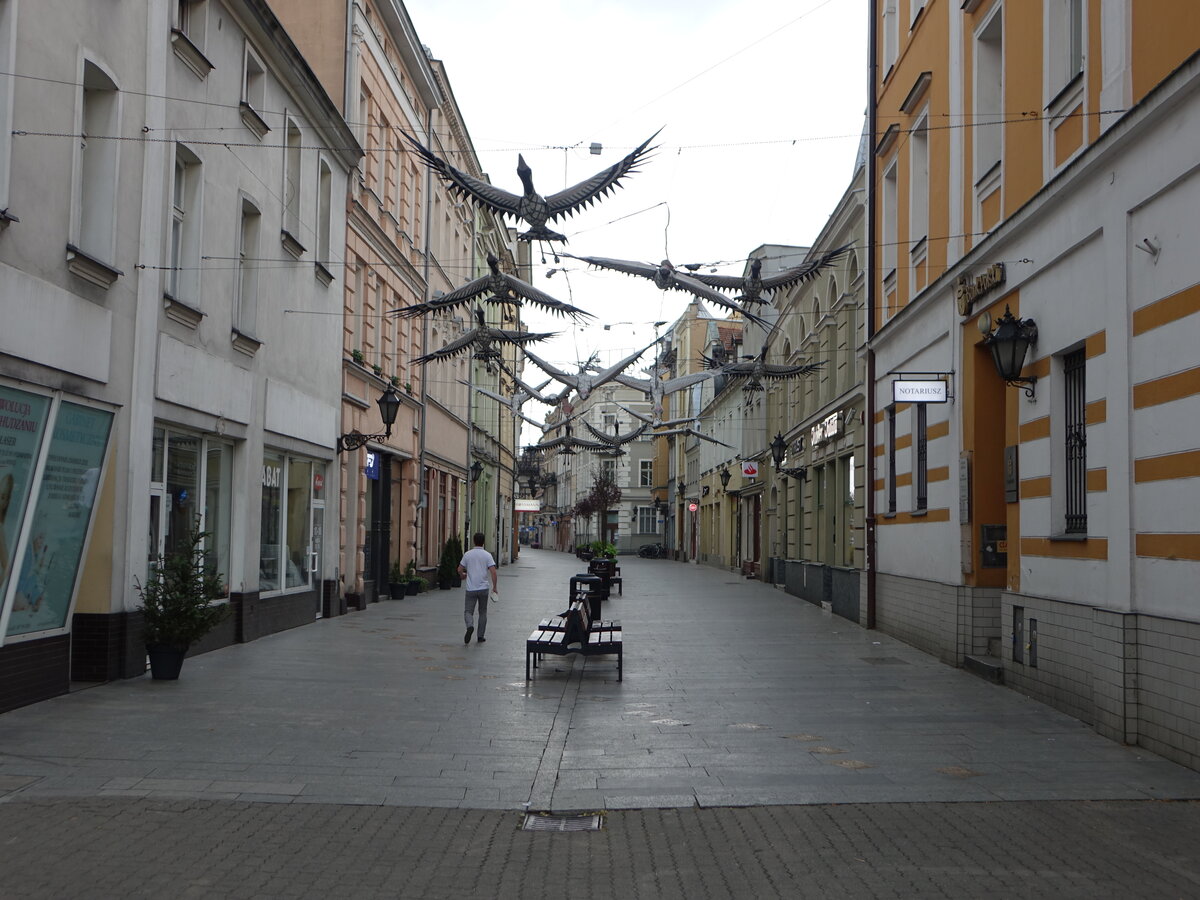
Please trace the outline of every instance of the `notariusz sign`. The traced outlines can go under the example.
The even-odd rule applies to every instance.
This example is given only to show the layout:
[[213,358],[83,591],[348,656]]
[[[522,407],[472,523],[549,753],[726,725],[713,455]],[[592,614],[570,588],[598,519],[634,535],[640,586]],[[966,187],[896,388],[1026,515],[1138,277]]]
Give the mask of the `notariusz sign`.
[[942,380],[895,380],[893,384],[893,401],[897,403],[945,403],[948,399],[947,382]]

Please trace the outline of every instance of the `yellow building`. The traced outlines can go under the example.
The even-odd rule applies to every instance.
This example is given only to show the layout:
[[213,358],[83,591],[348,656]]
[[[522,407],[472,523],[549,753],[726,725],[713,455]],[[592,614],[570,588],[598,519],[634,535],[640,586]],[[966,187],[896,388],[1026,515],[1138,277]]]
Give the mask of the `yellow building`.
[[[868,516],[867,620],[954,665],[968,665],[1085,720],[1102,733],[1198,765],[1200,611],[1190,599],[1200,557],[1200,533],[1191,514],[1200,498],[1195,356],[1200,268],[1192,249],[1200,222],[1200,180],[1193,175],[1200,130],[1200,7],[1186,0],[890,0],[874,4],[869,348],[871,476]],[[1003,350],[1025,348],[1028,354],[1002,375]]]

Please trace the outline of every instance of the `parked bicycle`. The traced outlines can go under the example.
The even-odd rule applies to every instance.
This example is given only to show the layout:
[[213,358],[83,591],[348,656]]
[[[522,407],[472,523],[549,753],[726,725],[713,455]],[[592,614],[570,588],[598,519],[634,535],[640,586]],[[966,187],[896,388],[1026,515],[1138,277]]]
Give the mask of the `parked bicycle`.
[[668,549],[661,543],[644,544],[637,550],[637,555],[642,558],[649,558],[653,559],[660,558],[666,558],[668,555]]

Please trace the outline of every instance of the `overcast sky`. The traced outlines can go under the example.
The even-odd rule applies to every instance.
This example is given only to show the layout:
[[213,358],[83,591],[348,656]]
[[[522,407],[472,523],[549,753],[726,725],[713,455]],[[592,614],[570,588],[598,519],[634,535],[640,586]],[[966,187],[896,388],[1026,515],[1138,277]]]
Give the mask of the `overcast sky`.
[[[859,0],[599,0],[546,0],[533,5],[477,0],[408,0],[407,7],[422,42],[445,64],[452,88],[484,169],[498,187],[520,192],[515,169],[519,151],[533,169],[535,186],[543,196],[580,181],[618,160],[660,127],[657,154],[604,201],[552,228],[569,236],[569,253],[656,262],[668,256],[674,263],[726,263],[722,271],[740,273],[748,252],[765,243],[806,245],[816,238],[850,180],[867,109],[866,4]],[[613,272],[595,272],[570,259],[540,265],[536,250],[533,282],[541,289],[596,314],[598,323],[581,330],[528,310],[524,317],[531,330],[563,330],[562,336],[534,348],[539,355],[567,367],[595,350],[611,361],[654,339],[653,321],[677,319],[691,298],[682,292],[661,293],[648,281]],[[600,157],[588,152],[592,142],[604,145]]]

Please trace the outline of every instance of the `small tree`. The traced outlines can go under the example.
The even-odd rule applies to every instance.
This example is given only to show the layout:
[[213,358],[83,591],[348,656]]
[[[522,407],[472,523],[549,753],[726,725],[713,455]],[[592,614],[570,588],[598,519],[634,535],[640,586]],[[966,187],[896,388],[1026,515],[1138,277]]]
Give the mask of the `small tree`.
[[457,540],[457,536],[452,536],[445,541],[439,562],[437,578],[440,588],[447,589],[451,587],[457,572],[457,566],[461,559],[462,554],[455,555],[454,545]]
[[228,604],[212,605],[212,601],[225,597],[225,589],[222,577],[208,566],[202,541],[209,535],[195,526],[189,534],[190,548],[158,559],[150,565],[149,576],[145,584],[134,582],[142,603],[141,610],[144,624],[144,641],[149,646],[171,646],[184,648],[202,638],[229,614]]
[[600,525],[600,539],[607,542],[608,511],[620,503],[622,496],[621,489],[610,476],[602,472],[594,477],[593,484],[588,496],[594,511],[598,514]]

